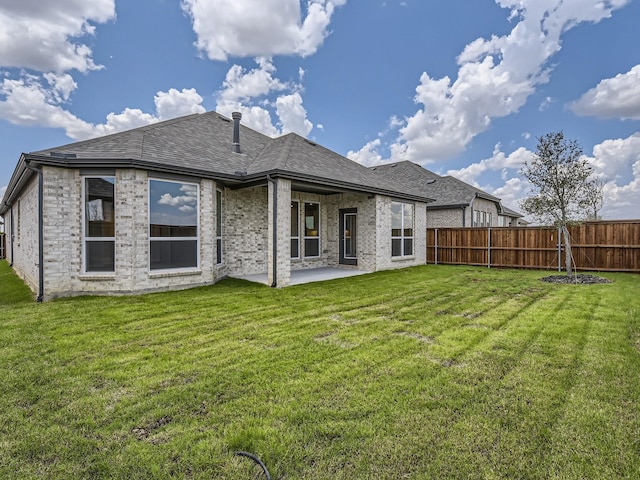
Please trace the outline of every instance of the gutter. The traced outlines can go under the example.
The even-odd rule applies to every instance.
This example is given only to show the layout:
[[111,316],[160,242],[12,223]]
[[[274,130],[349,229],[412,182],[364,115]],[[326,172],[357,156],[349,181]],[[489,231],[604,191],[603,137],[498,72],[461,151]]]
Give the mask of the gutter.
[[268,173],[266,177],[273,187],[273,208],[272,231],[272,258],[273,280],[271,285],[272,289],[277,287],[277,220],[278,206],[277,202],[278,198],[277,189],[277,183]]
[[38,263],[39,283],[38,294],[36,301],[39,303],[43,302],[44,296],[44,253],[43,212],[43,175],[41,166],[37,168],[30,165],[30,160],[26,160],[26,168],[34,172],[38,175],[38,254]]

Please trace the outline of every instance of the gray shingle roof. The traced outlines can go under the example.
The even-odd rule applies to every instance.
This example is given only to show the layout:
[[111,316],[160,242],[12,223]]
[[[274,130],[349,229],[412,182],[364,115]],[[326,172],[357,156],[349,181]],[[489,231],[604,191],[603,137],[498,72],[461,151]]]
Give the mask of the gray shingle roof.
[[451,176],[441,176],[418,165],[408,161],[399,162],[372,167],[374,171],[388,179],[397,181],[436,200],[429,204],[429,208],[440,207],[469,205],[476,196],[481,198],[500,203],[500,199]]
[[67,154],[75,154],[77,158],[96,159],[98,164],[100,159],[126,159],[144,161],[160,165],[214,173],[233,174],[237,171],[246,171],[247,167],[272,140],[268,137],[241,125],[242,154],[234,154],[231,149],[233,134],[233,121],[212,111],[202,114],[195,114],[145,126],[139,128],[62,146],[34,152],[35,155],[48,155],[52,152]]
[[246,182],[264,180],[267,174],[288,177],[296,181],[327,185],[338,190],[358,191],[383,194],[427,202],[431,200],[423,191],[388,178],[383,178],[374,171],[330,150],[293,133],[273,139],[240,124],[240,154],[232,152],[233,130],[233,121],[215,112],[201,114],[194,114],[109,135],[25,154],[25,158],[35,159],[40,162],[68,166],[94,167],[128,165],[155,170],[162,170],[219,179],[237,185]]
[[518,212],[504,206],[502,206],[502,210],[501,214],[505,216],[507,216],[515,218],[520,218],[524,217],[524,215]]

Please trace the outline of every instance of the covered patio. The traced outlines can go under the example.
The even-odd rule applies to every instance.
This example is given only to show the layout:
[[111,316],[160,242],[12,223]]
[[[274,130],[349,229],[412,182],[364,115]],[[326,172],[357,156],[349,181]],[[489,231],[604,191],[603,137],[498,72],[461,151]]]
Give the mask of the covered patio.
[[[289,285],[296,285],[348,277],[365,274],[370,272],[359,270],[346,268],[326,267],[291,271]],[[240,276],[233,276],[236,278],[269,285],[267,273],[256,274]]]

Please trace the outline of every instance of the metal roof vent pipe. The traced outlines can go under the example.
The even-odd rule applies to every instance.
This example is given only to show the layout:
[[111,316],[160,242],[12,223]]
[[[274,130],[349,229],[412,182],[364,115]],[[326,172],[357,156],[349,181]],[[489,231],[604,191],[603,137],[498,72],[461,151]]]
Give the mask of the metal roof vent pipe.
[[233,132],[233,145],[232,145],[234,153],[241,153],[240,144],[240,121],[243,115],[239,112],[232,112],[232,118],[234,123]]

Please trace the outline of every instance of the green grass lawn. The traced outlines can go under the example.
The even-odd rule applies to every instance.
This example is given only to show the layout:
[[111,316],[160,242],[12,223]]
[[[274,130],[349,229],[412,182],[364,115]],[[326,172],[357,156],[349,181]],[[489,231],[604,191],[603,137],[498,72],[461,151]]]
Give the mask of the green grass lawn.
[[248,479],[257,472],[250,461],[232,454],[239,450],[254,452],[264,461],[274,479],[526,479],[640,478],[640,275],[602,274],[616,282],[596,285],[550,285],[538,280],[548,273],[445,266],[427,266],[280,289],[234,280],[187,291],[127,297],[86,297],[36,304],[5,263],[0,261],[0,478],[199,478]]

